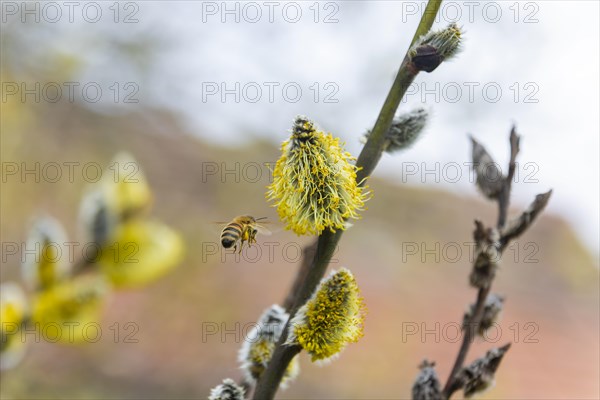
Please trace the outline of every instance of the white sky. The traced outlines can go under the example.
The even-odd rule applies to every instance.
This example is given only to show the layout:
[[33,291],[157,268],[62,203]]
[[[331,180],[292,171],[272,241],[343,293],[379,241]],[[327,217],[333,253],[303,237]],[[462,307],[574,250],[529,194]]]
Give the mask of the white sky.
[[[466,30],[464,50],[457,59],[443,65],[432,74],[422,74],[417,78],[415,92],[400,109],[407,110],[423,104],[432,111],[433,116],[426,135],[414,148],[403,154],[383,159],[377,173],[393,178],[416,162],[419,171],[435,169],[439,162],[440,179],[438,184],[434,174],[413,176],[408,182],[443,185],[452,191],[474,193],[466,166],[461,169],[462,179],[454,184],[455,163],[462,165],[470,160],[470,146],[466,133],[472,133],[490,150],[497,161],[505,166],[508,156],[508,131],[514,121],[522,138],[520,183],[514,186],[515,203],[526,206],[536,194],[551,188],[555,190],[549,209],[567,217],[587,244],[597,252],[599,245],[599,86],[599,7],[596,1],[490,2],[448,2],[441,8],[442,17],[435,27],[443,27],[456,20]],[[168,8],[178,16],[173,29],[182,33],[187,42],[181,49],[174,49],[172,59],[182,60],[181,65],[172,69],[173,79],[180,85],[180,107],[189,115],[191,128],[209,139],[230,143],[244,139],[248,130],[278,140],[283,139],[294,115],[301,113],[311,116],[324,128],[343,137],[354,155],[361,149],[356,137],[372,125],[419,19],[410,11],[426,2],[338,2],[336,7],[321,5],[319,19],[334,11],[337,23],[314,23],[314,2],[299,3],[304,15],[298,23],[288,23],[275,7],[274,23],[268,23],[268,7],[260,6],[263,14],[260,23],[250,23],[255,16],[251,7],[239,10],[240,23],[235,23],[235,14],[224,14],[220,3],[216,14],[202,13],[202,5],[183,3]],[[252,83],[237,104],[233,95],[227,95],[224,104],[219,95],[202,94],[202,83],[207,90],[209,83],[225,84],[228,89],[254,82],[262,88],[263,97],[256,103],[249,102],[255,95]],[[303,94],[297,104],[286,100],[278,89],[293,81],[302,88]],[[263,82],[278,82],[273,103],[268,102],[269,87]],[[336,104],[325,103],[323,98],[339,87],[334,97],[340,101]],[[320,102],[314,100],[314,82],[319,82]],[[498,101],[493,103],[497,86],[503,91]],[[288,8],[288,19],[294,18],[293,8]],[[323,87],[329,81],[337,86]],[[459,89],[462,98],[455,101]]]
[[[128,24],[61,23],[62,33],[56,44],[86,57],[90,64],[84,77],[93,80],[140,80],[140,104],[163,105],[180,112],[191,132],[230,146],[261,135],[282,142],[296,114],[307,114],[322,127],[346,140],[348,150],[357,155],[360,150],[359,136],[373,125],[419,19],[414,7],[424,7],[425,1],[410,2],[390,1],[352,2],[273,2],[273,23],[269,22],[269,2],[227,2],[231,14],[223,14],[223,2],[139,2],[139,10],[122,9],[119,18],[133,11],[138,23]],[[522,2],[446,1],[442,7],[440,20],[433,26],[439,28],[455,21],[466,30],[463,53],[430,74],[419,74],[415,91],[400,110],[426,106],[433,115],[424,137],[409,152],[384,157],[375,174],[402,180],[402,171],[414,165],[431,170],[439,163],[440,176],[409,176],[408,183],[439,185],[458,193],[476,193],[464,164],[470,160],[469,132],[479,139],[503,166],[508,158],[508,132],[513,121],[522,135],[520,180],[513,188],[515,204],[526,206],[536,194],[554,188],[549,210],[565,216],[597,257],[600,246],[599,120],[600,54],[599,7],[598,1],[552,1]],[[104,37],[128,38],[136,35],[165,43],[156,61],[145,67],[143,80],[135,76],[136,70],[115,62],[115,55],[101,53]],[[231,93],[223,102],[219,94],[211,95],[205,90],[223,85],[232,90],[237,83],[248,90],[237,103]],[[112,16],[111,2],[103,2],[104,16]],[[294,95],[293,85],[303,91],[297,102],[289,101]],[[449,183],[456,173],[456,163],[461,166],[461,180]],[[256,86],[262,90],[262,98],[253,104]],[[273,102],[269,101],[269,85],[275,85]],[[282,95],[282,87],[289,83],[288,100]],[[297,9],[303,12],[298,22],[292,23]],[[339,102],[325,103],[328,93]],[[498,87],[502,92],[497,102],[493,102]],[[263,16],[253,23],[259,9]],[[458,88],[462,97],[455,102]],[[323,23],[328,15],[331,23]],[[314,98],[318,86],[319,98]]]

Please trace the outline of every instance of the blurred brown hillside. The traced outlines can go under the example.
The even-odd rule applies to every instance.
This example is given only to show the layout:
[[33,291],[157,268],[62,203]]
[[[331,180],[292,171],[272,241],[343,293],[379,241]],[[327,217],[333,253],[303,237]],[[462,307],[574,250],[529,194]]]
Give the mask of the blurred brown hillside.
[[[176,122],[176,117],[160,111],[112,116],[93,114],[69,103],[22,108],[3,105],[2,162],[22,165],[77,162],[82,166],[94,162],[104,167],[118,151],[128,151],[139,161],[155,193],[154,215],[183,234],[187,245],[185,262],[167,277],[144,289],[113,294],[105,308],[102,340],[79,347],[33,342],[23,364],[1,375],[1,398],[126,399],[205,398],[210,389],[226,377],[240,378],[236,356],[244,334],[266,306],[282,301],[296,270],[299,249],[311,240],[274,227],[275,235],[264,237],[238,260],[231,254],[218,251],[219,226],[212,223],[245,213],[277,220],[275,212],[263,199],[269,173],[264,163],[276,161],[279,149],[273,144],[258,141],[244,148],[221,148],[191,137]],[[303,356],[301,377],[287,391],[279,393],[281,398],[408,398],[421,359],[435,359],[442,379],[446,378],[459,345],[456,328],[468,303],[474,299],[474,290],[467,287],[473,219],[494,222],[496,207],[480,198],[460,197],[426,187],[408,187],[373,178],[369,183],[374,195],[361,219],[344,236],[332,267],[346,266],[355,273],[368,307],[364,339],[352,345],[330,366],[317,367]],[[497,376],[498,386],[486,393],[484,398],[591,399],[599,398],[598,267],[563,219],[545,213],[529,232],[505,254],[494,290],[506,296],[505,309],[496,336],[475,344],[468,360],[484,354],[486,348],[514,342]],[[72,240],[77,240],[77,217],[80,198],[88,183],[77,166],[72,183],[65,174],[55,183],[12,175],[3,177],[1,196],[2,242],[23,242],[32,217],[43,211],[63,221]],[[1,281],[19,280],[19,256],[3,256]],[[123,329],[127,322],[135,323],[137,344],[123,340],[132,330]],[[220,176],[223,169],[236,172]]]

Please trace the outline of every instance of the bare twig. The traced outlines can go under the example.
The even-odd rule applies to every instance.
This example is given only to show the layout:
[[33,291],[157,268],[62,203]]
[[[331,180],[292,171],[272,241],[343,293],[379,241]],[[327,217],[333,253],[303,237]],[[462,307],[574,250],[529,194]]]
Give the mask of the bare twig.
[[508,174],[503,183],[503,187],[498,200],[499,213],[498,215],[497,228],[501,229],[505,226],[510,200],[510,196],[516,165],[516,158],[520,149],[519,145],[520,141],[520,137],[516,133],[515,127],[513,125],[510,135],[510,145],[511,149],[510,158],[508,169]]
[[[537,196],[533,204],[519,217],[506,226],[512,183],[516,167],[516,158],[519,152],[520,136],[519,138],[513,125],[510,135],[510,158],[507,176],[501,180],[502,186],[497,190],[490,190],[486,193],[484,189],[491,187],[485,176],[481,175],[483,170],[479,169],[477,184],[488,197],[497,201],[499,210],[496,228],[485,230],[481,222],[476,221],[475,240],[478,248],[483,248],[488,250],[479,250],[471,276],[471,283],[479,288],[475,304],[472,309],[471,318],[465,322],[465,331],[462,343],[442,394],[446,400],[457,390],[463,387],[465,383],[459,376],[470,347],[480,326],[487,298],[490,292],[495,272],[496,263],[489,258],[489,250],[493,250],[496,259],[500,257],[507,244],[526,230],[548,202],[551,191]],[[480,162],[490,164],[494,162],[484,148],[472,137],[473,147],[473,155],[475,166]],[[477,275],[478,271],[484,271],[483,278],[476,279],[472,278]],[[502,355],[509,347],[503,348]]]

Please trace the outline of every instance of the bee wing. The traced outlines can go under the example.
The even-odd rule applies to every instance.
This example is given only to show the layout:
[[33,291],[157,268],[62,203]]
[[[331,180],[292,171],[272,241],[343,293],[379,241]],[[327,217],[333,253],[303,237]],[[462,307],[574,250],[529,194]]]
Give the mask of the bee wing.
[[218,221],[208,221],[210,222],[206,222],[206,227],[205,227],[207,231],[210,235],[221,235],[221,234],[223,230],[229,223],[230,222]]
[[272,233],[272,232],[261,224],[254,224],[255,229],[262,235],[270,236]]

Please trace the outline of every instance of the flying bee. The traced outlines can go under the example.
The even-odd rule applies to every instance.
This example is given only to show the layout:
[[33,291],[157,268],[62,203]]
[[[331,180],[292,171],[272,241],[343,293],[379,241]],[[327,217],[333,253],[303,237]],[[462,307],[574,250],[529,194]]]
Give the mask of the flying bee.
[[238,246],[238,241],[240,244],[239,252],[241,252],[245,241],[248,242],[248,246],[250,247],[252,243],[256,243],[256,237],[257,233],[269,235],[270,231],[256,222],[266,219],[266,217],[256,218],[246,215],[235,217],[232,221],[228,223],[222,231],[221,236],[221,243],[223,247],[227,249],[233,247],[235,252]]

